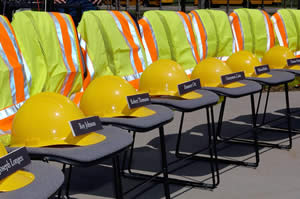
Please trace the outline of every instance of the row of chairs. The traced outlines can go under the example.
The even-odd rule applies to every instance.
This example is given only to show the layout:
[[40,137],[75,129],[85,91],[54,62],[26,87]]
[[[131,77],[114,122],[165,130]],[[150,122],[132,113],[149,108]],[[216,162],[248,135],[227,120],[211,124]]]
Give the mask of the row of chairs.
[[[113,11],[93,11],[85,13],[78,28],[80,35],[78,39],[75,27],[70,17],[64,14],[52,13],[21,12],[16,14],[12,23],[18,43],[25,60],[23,64],[26,74],[25,82],[29,87],[29,96],[45,91],[59,92],[67,96],[72,96],[75,102],[80,101],[80,95],[92,80],[103,75],[113,75],[120,76],[127,80],[138,89],[138,81],[143,71],[149,65],[159,59],[172,59],[180,63],[188,74],[192,71],[195,65],[203,59],[210,56],[225,58],[237,50],[241,50],[251,46],[251,51],[259,56],[262,48],[256,48],[250,45],[239,45],[246,43],[246,34],[242,36],[245,41],[237,41],[239,37],[223,33],[232,30],[226,14],[219,11],[197,11],[191,14],[191,22],[187,14],[168,11],[148,11],[140,21],[141,36],[135,22],[128,13]],[[194,183],[190,181],[168,178],[168,164],[166,158],[164,131],[164,125],[172,120],[174,114],[168,109],[153,104],[151,108],[157,113],[153,116],[144,118],[103,118],[102,122],[120,127],[133,133],[133,139],[137,132],[145,132],[159,127],[162,163],[162,170],[155,175],[155,181],[163,182],[166,198],[170,198],[168,183],[214,188],[219,184],[218,162],[231,163],[246,166],[259,166],[259,156],[257,134],[257,124],[255,107],[254,94],[259,92],[261,97],[262,89],[259,84],[248,80],[244,80],[245,87],[239,88],[209,88],[210,91],[204,90],[199,91],[203,97],[197,100],[184,100],[161,98],[162,99],[153,98],[152,103],[167,106],[182,113],[177,144],[176,155],[184,159],[191,158],[209,160],[211,164],[212,184]],[[220,137],[225,106],[227,98],[238,98],[249,94],[251,98],[251,109],[253,120],[253,141],[243,141],[253,146],[256,158],[254,163],[241,161],[235,161],[219,158],[216,149],[217,142],[226,142],[229,138],[216,139],[216,135]],[[140,173],[135,173],[130,170],[134,145],[134,140],[125,132],[113,127],[107,127],[104,132],[111,144],[117,139],[122,147],[111,150],[104,150],[108,153],[97,154],[92,157],[84,157],[86,151],[98,152],[103,150],[103,143],[93,147],[82,147],[71,149],[67,152],[58,148],[28,148],[33,159],[52,160],[57,161],[70,166],[69,175],[71,177],[72,166],[89,166],[97,164],[105,158],[113,157],[116,178],[116,198],[123,198],[120,177],[118,154],[131,145],[128,173],[124,175],[141,179],[150,177]],[[180,153],[181,134],[185,113],[194,111],[206,108],[209,138],[208,140],[210,153],[209,157],[195,157],[196,152],[186,157]],[[294,79],[294,75],[273,71],[274,78],[269,81],[251,78],[270,87],[284,83],[286,92],[287,118],[290,119],[287,83]],[[213,106],[218,104],[219,96],[224,96],[215,135],[214,128]],[[292,143],[290,124],[289,126],[289,145],[285,146],[260,143],[265,146],[271,146],[281,148],[290,148]],[[200,33],[206,32],[205,36],[195,37],[193,30],[197,33],[197,27]],[[203,16],[201,24],[205,27],[199,27],[197,16]],[[67,181],[66,193],[68,197],[70,178],[68,176]],[[264,48],[266,52],[271,46],[266,44]],[[265,28],[265,20],[261,20],[257,23],[263,23]],[[215,36],[210,39],[211,34],[220,34]],[[265,38],[266,43],[270,43],[269,38]],[[236,10],[236,15],[243,14]],[[156,177],[162,173],[164,177]],[[206,19],[214,22],[209,24]],[[240,18],[251,20],[249,17]],[[263,19],[268,16],[262,14]],[[221,15],[214,19],[216,14]]]

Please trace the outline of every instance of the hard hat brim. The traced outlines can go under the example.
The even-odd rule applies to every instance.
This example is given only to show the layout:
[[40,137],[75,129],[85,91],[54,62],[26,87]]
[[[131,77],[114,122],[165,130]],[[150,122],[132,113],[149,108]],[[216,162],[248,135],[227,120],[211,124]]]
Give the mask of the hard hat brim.
[[230,83],[222,86],[225,88],[237,88],[245,86],[245,84],[238,82],[232,82],[234,83]]
[[300,65],[294,65],[290,67],[287,67],[287,69],[294,70],[300,70]]
[[178,95],[180,94],[178,92],[168,91],[160,91],[158,92],[149,92],[150,96],[173,96],[178,97],[184,99],[189,99],[189,100],[193,99],[197,99],[202,97],[202,95],[198,93],[193,91],[182,95]]
[[271,74],[265,73],[258,75],[257,76],[254,72],[250,77],[264,78],[270,78],[273,76]]
[[119,117],[131,117],[136,118],[147,117],[155,114],[156,112],[146,107],[141,107],[130,109],[129,109],[127,105],[123,110],[122,112],[113,112],[103,115],[99,116],[102,117],[110,118]]
[[231,88],[236,88],[245,86],[245,84],[238,82],[235,82],[231,83],[223,85],[221,83],[216,85],[217,84],[206,84],[205,87],[216,87]]
[[17,190],[26,186],[33,182],[35,178],[34,174],[31,173],[26,171],[19,170],[9,176],[5,178],[0,181],[0,192],[8,192],[12,191]]
[[192,92],[187,93],[180,96],[178,95],[180,97],[184,99],[192,100],[193,99],[197,99],[202,97],[202,95],[196,92],[192,91]]

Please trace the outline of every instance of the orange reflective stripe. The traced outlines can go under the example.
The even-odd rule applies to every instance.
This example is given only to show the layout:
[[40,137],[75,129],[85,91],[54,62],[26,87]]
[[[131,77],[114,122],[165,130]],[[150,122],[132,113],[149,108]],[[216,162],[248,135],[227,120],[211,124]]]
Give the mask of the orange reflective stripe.
[[[122,12],[125,13],[129,18],[132,24],[134,24],[135,31],[138,33],[137,35],[140,41],[143,41],[142,40],[142,39],[140,33],[137,27],[138,23],[137,25],[136,23],[132,18],[130,14],[126,11]],[[141,42],[142,46],[144,44]]]
[[79,104],[81,99],[84,92],[78,92],[76,93],[75,94],[75,95],[72,101],[76,104],[78,105]]
[[14,46],[5,28],[2,23],[0,23],[0,27],[1,37],[0,36],[2,48],[6,55],[8,61],[10,65],[13,69],[14,81],[16,93],[15,92],[16,98],[16,103],[19,103],[25,100],[24,88],[24,84],[23,67],[19,62],[18,59]]
[[79,51],[83,49],[80,47],[79,40],[76,27],[73,20],[69,20],[70,22],[74,33],[77,33],[75,34],[74,34],[77,52],[76,50],[77,54],[78,52],[78,57],[81,70],[82,79],[84,79],[84,70],[85,72],[84,67],[85,63],[83,59],[84,59],[83,55],[80,53],[84,53],[83,52],[82,50],[81,52]]
[[199,48],[202,48],[203,52],[202,59],[206,58],[207,54],[206,56],[207,50],[207,44],[206,46],[207,42],[206,43],[207,39],[207,36],[202,22],[199,15],[194,11],[191,12],[196,21],[198,29],[200,33],[199,37],[200,37],[202,46],[199,45]]
[[12,126],[12,124],[15,114],[10,116],[9,116],[4,119],[0,120],[0,129],[4,131],[8,131],[11,130]]
[[268,27],[269,27],[270,47],[271,49],[275,44],[275,36],[274,34],[272,22],[271,22],[269,14],[264,11],[262,11],[265,16],[266,16],[267,22]]
[[62,55],[66,57],[67,63],[70,68],[70,74],[66,77],[65,82],[63,86],[64,88],[62,92],[63,95],[67,96],[71,90],[76,74],[76,73],[73,72],[76,71],[72,58],[72,50],[71,41],[68,32],[68,28],[65,20],[61,15],[60,13],[52,13],[56,18],[59,24],[61,33],[62,34],[63,46],[65,52],[62,53]]
[[149,23],[143,18],[139,20],[139,24],[142,26],[143,32],[143,36],[145,40],[147,46],[147,50],[149,51],[152,61],[156,61],[158,58],[157,51],[154,38],[153,38],[152,34],[152,30]]
[[283,20],[282,21],[280,14],[278,13],[276,13],[272,16],[275,18],[276,22],[280,35],[277,36],[281,36],[283,44],[286,48],[287,46],[288,48],[287,37],[285,29],[285,26]]
[[120,12],[116,11],[112,11],[112,13],[116,16],[120,23],[122,27],[123,33],[125,36],[127,40],[133,51],[133,56],[135,67],[138,73],[143,72],[143,69],[141,61],[138,55],[138,51],[139,47],[136,45],[132,36],[130,30],[128,23],[126,19]]
[[243,34],[242,31],[240,22],[239,18],[237,14],[233,12],[229,15],[232,16],[232,26],[233,26],[236,38],[235,37],[237,44],[238,45],[236,50],[243,50],[244,48]]
[[200,61],[200,58],[198,53],[197,50],[197,46],[194,34],[193,35],[193,31],[190,19],[189,19],[188,15],[182,12],[178,12],[178,14],[180,14],[183,18],[187,26],[189,33],[190,38],[191,40],[191,44],[193,49],[192,49],[194,52],[195,58],[196,56],[196,60],[199,64]]
[[137,79],[133,80],[129,81],[129,82],[135,89],[139,89],[139,79]]

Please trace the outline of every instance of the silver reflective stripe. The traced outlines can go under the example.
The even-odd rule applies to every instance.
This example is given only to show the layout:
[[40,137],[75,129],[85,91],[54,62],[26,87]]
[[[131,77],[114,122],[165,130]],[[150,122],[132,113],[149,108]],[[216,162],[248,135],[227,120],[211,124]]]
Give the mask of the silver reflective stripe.
[[[241,22],[239,17],[237,13],[236,14],[238,18],[240,28],[241,32],[242,36],[241,34],[242,38],[243,45],[244,47],[244,40],[245,42],[244,35],[244,34]],[[244,49],[240,49],[241,47],[240,48],[239,46],[239,50],[243,50]]]
[[266,48],[267,46],[266,50],[267,52],[270,48],[270,46],[271,40],[270,35],[268,22],[266,16],[263,12],[264,11],[260,11],[262,14],[263,15],[266,29],[267,37],[267,44]]
[[190,75],[192,73],[193,69],[186,69],[185,71],[187,75]]
[[134,74],[135,74],[139,73],[137,72],[134,60],[133,54],[133,50],[128,41],[125,35],[124,35],[122,27],[120,22],[113,12],[109,11],[109,12],[112,16],[114,19],[117,26],[125,41],[130,49],[130,60]]
[[58,21],[55,16],[51,13],[49,13],[53,20],[56,28],[57,35],[59,42],[62,53],[63,60],[67,70],[67,76],[65,77],[63,85],[61,90],[61,94],[63,94],[65,89],[65,87],[69,78],[71,71],[70,67],[67,61],[66,56],[63,40],[63,37],[60,25]]
[[[22,56],[16,40],[13,33],[11,29],[5,20],[1,17],[0,18],[0,23],[4,26],[5,30],[6,30],[11,42],[12,42],[19,64],[22,66],[22,71],[24,79],[24,89],[25,99],[29,98],[29,91],[28,84],[31,84],[31,74],[25,62],[24,64],[23,56]],[[3,52],[3,48],[1,48],[2,50]],[[11,82],[10,85],[12,85]],[[16,103],[15,101],[14,103]],[[14,85],[15,87],[15,84]]]
[[276,18],[273,16],[272,15],[271,19],[273,23],[273,25],[276,35],[278,39],[279,44],[280,46],[284,46],[283,38],[282,37],[279,30]]
[[[192,53],[193,56],[196,63],[198,63],[195,53],[194,47],[193,47],[190,34],[188,27],[183,17],[184,16],[179,15],[181,14],[177,12],[176,13],[180,18],[182,22],[183,26],[184,24],[184,28],[186,35],[186,36],[188,40],[188,42],[190,46]],[[197,53],[197,50],[196,51]]]
[[194,31],[196,35],[197,38],[196,42],[198,43],[200,58],[201,61],[203,58],[203,46],[200,33],[194,14],[192,14],[192,22],[194,27]]
[[13,44],[14,49],[16,53],[18,60],[19,63],[22,64],[22,59],[18,46],[13,33],[12,32],[6,21],[1,17],[0,16],[0,21],[5,28],[5,29],[7,32],[11,41]]
[[68,29],[68,34],[70,38],[71,44],[72,59],[75,66],[76,72],[80,70],[79,67],[80,63],[79,65],[78,53],[76,43],[77,40],[76,35],[76,29],[75,31],[75,32],[74,32],[71,24],[68,18],[65,14],[61,14],[64,19],[66,22]]
[[[233,33],[235,42],[235,44],[237,51],[240,51],[241,50],[239,44],[238,45],[238,40],[236,35],[236,31],[233,23],[233,17],[231,16],[229,17]],[[241,28],[240,19],[239,21],[240,26]],[[244,35],[241,36],[244,38]],[[244,39],[243,40],[244,42]]]
[[228,61],[226,60],[230,57],[228,56],[223,56],[219,57],[215,57],[218,59],[222,61]]
[[195,12],[196,14],[195,16],[193,12],[192,15],[192,22],[194,25],[194,31],[196,32],[196,36],[199,38],[197,40],[200,53],[200,60],[204,59],[205,57],[204,58],[203,45],[205,45],[206,47],[206,52],[205,54],[207,55],[207,39],[205,39],[205,44],[202,43],[201,35],[199,29],[201,28],[197,26],[199,25],[198,24],[196,18],[197,16],[198,18],[201,23],[203,28],[204,28],[205,34],[205,38],[207,38],[207,34],[202,22],[201,18],[200,17],[197,12]]
[[142,73],[143,72],[131,75],[123,76],[123,80],[124,79],[129,82],[137,79],[141,79],[140,78],[142,74]]
[[29,85],[31,88],[32,82],[32,80],[31,73],[27,64],[23,56],[22,55],[24,69],[26,77],[27,83],[29,84],[24,84],[27,86],[24,86],[25,94],[25,99],[28,99],[30,97],[29,94]]
[[134,42],[138,48],[138,55],[142,65],[143,70],[147,69],[146,68],[146,67],[142,51],[143,50],[141,44],[140,45],[138,34],[140,34],[136,32],[135,24],[133,24],[130,18],[126,13],[122,12],[121,13],[126,19],[128,23],[131,35],[132,35]]
[[4,51],[1,42],[0,45],[0,54],[3,60],[8,68],[9,72],[9,81],[11,92],[11,93],[13,104],[16,104],[17,103],[16,96],[16,89],[14,77],[14,70],[12,66],[10,64],[8,60],[7,56]]
[[87,64],[86,62],[88,70],[90,74],[91,80],[92,80],[95,74],[95,71],[91,60],[87,52],[86,53],[86,60]]
[[[283,19],[281,15],[279,14],[281,13],[278,13],[280,17],[280,21],[281,20],[284,27],[284,31],[285,31],[286,38],[283,38],[282,39],[282,46],[284,46],[284,44],[283,39],[285,39],[288,46],[289,46],[288,34],[287,33],[285,24]],[[281,35],[279,30],[279,32],[280,37]]]
[[293,54],[295,54],[295,56],[300,56],[300,51],[297,51]]
[[[236,41],[235,37],[234,32],[231,28],[232,36],[233,36],[232,49],[232,53],[235,53],[236,49],[236,44],[235,41],[236,43],[235,39]],[[231,16],[228,16],[229,23],[231,24],[232,18]]]
[[144,34],[142,25],[139,25],[141,33],[143,45],[144,45],[146,57],[148,65],[152,64],[152,59],[150,54],[149,49],[146,42]]
[[89,73],[91,77],[91,79],[93,79],[95,72],[95,70],[92,62],[88,54],[87,49],[87,45],[85,41],[79,36],[80,40],[80,44],[81,48],[83,48],[84,49],[86,53],[85,52],[86,65]]
[[5,20],[1,17],[0,16],[0,21],[5,28],[5,29],[7,32],[11,41],[13,44],[14,49],[17,56],[17,58],[19,63],[22,67],[22,71],[24,79],[23,85],[24,87],[24,89],[26,100],[29,96],[29,92],[28,83],[30,83],[31,79],[31,74],[30,77],[27,81],[27,77],[28,73],[26,74],[24,70],[24,65],[23,60],[21,55],[20,50],[17,44],[17,42],[12,31]]
[[4,109],[0,111],[0,120],[6,119],[6,118],[15,114],[18,110],[25,102],[24,100],[23,102],[21,102],[10,107]]
[[[146,17],[142,18],[145,20],[149,27],[150,28],[152,37],[154,41],[156,53],[157,55],[157,59],[159,57],[159,53],[157,41],[155,35],[155,34],[151,25],[149,21]],[[156,61],[157,60],[152,60],[151,62],[152,64],[152,61]],[[149,61],[148,64],[150,64]]]
[[[233,40],[232,49],[232,53],[235,53],[236,51],[236,43],[234,42],[236,42],[234,37],[234,33],[233,36]],[[233,32],[233,31],[232,30],[232,32]]]

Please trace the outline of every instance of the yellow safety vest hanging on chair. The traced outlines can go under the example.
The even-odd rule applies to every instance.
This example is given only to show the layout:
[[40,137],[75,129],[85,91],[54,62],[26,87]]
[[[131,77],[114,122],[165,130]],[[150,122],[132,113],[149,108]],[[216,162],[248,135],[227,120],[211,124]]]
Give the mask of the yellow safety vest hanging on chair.
[[274,33],[271,21],[269,15],[265,11],[252,9],[245,9],[237,9],[233,11],[230,15],[230,19],[233,32],[236,43],[236,51],[245,50],[249,51],[253,53],[260,58],[264,55],[264,53],[274,46],[275,39],[274,37]]
[[0,80],[1,78],[0,85],[1,89],[0,96],[0,140],[4,145],[8,145],[10,141],[10,132],[12,124],[13,119],[17,111],[23,104],[25,100],[29,98],[29,87],[31,79],[29,71],[24,61],[21,53],[19,47],[18,43],[15,38],[15,34],[9,22],[6,17],[0,15]]
[[91,80],[104,75],[113,75],[121,77],[127,80],[136,88],[138,88],[138,82],[141,74],[147,65],[146,55],[143,48],[141,38],[136,24],[128,12],[110,11],[89,11],[84,13],[78,27],[78,31],[80,35],[80,43],[86,63],[86,66],[88,70],[88,79]]
[[139,23],[143,42],[146,52],[148,63],[149,64],[159,59],[170,59],[175,61],[182,66],[185,70],[187,74],[191,74],[192,70],[197,64],[201,60],[197,51],[197,46],[190,19],[188,15],[182,12],[168,11],[148,11],[144,13],[143,18],[139,20]]
[[194,10],[189,13],[191,17],[194,33],[196,37],[196,41],[198,45],[199,54],[201,59],[208,57],[216,57],[224,61],[233,53],[235,52],[235,43],[229,20],[227,14],[223,11],[200,9],[202,10]]
[[271,18],[276,35],[277,40],[276,41],[280,44],[278,45],[287,47],[294,52],[294,54],[298,57],[300,57],[300,12],[299,10],[289,9],[279,9]]
[[68,14],[45,12],[23,11],[25,12],[19,12],[14,15],[12,24],[13,26],[22,51],[31,73],[32,77],[32,85],[29,93],[32,95],[45,91],[55,92],[60,93],[66,96],[70,96],[78,91],[82,88],[83,74],[83,62],[76,30],[75,26],[71,17]]

